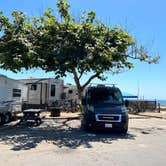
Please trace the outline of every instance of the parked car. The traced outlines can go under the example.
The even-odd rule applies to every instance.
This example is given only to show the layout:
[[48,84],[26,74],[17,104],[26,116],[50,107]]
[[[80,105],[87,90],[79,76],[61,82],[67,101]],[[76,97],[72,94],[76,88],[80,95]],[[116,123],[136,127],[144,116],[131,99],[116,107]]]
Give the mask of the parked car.
[[128,115],[126,107],[128,106],[128,100],[124,101],[123,98],[122,94],[119,88],[118,88],[113,85],[114,86],[98,85],[94,85],[96,86],[91,86],[87,88],[86,92],[82,102],[83,104],[83,112],[84,112],[81,124],[82,124],[82,127],[86,130],[95,130],[99,129],[104,130],[114,130],[119,131],[122,133],[127,133],[128,129]]

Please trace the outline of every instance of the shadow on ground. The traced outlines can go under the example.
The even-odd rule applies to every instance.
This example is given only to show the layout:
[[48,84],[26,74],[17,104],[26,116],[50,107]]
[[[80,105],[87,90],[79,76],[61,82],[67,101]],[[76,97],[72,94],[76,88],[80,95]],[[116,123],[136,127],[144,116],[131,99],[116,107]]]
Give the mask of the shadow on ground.
[[[71,120],[67,119],[69,120],[65,120],[59,121],[55,120],[45,121],[41,126],[35,127],[29,127],[18,125],[19,124],[14,125],[10,125],[3,127],[0,128],[0,143],[12,146],[12,150],[17,151],[24,150],[28,150],[34,148],[40,143],[44,141],[51,143],[60,148],[63,147],[74,149],[79,148],[77,147],[82,146],[86,148],[91,148],[93,147],[91,143],[96,142],[100,142],[108,144],[110,144],[117,140],[122,139],[129,139],[134,140],[136,136],[131,134],[127,134],[109,133],[97,133],[93,134],[87,133],[80,129],[79,124],[79,120],[74,120],[76,121]],[[72,125],[75,124],[76,122],[76,125]]]

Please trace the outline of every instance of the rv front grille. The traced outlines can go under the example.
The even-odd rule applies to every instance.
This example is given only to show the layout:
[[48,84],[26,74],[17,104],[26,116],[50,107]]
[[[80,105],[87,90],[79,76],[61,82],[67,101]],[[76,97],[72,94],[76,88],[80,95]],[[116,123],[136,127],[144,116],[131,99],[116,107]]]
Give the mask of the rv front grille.
[[96,121],[109,122],[121,122],[121,115],[117,114],[96,114]]

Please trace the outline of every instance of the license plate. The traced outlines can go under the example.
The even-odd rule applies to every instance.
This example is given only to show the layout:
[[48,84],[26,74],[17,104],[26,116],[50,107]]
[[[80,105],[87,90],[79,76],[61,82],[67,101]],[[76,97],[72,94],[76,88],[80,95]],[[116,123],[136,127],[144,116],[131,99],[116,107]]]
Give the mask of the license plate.
[[107,124],[106,122],[105,127],[106,128],[112,128],[112,124]]

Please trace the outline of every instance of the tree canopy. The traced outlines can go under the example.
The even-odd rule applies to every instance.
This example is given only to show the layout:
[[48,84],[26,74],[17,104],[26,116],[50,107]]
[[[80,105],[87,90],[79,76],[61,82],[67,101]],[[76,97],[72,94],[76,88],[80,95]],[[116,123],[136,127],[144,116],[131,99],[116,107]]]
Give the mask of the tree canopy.
[[[58,0],[57,4],[58,12],[50,8],[47,9],[42,16],[28,18],[23,12],[15,11],[12,12],[12,20],[4,16],[2,12],[0,14],[0,68],[13,71],[14,72],[18,72],[23,69],[40,68],[48,72],[53,71],[57,77],[61,77],[66,76],[67,73],[71,73],[77,86],[80,96],[85,87],[95,78],[101,79],[101,80],[105,79],[103,75],[104,72],[109,71],[112,73],[118,73],[123,71],[127,68],[130,69],[134,67],[132,59],[143,61],[150,63],[154,63],[158,62],[159,56],[150,56],[143,46],[137,47],[135,39],[122,28],[118,26],[111,27],[104,24],[100,21],[96,19],[95,13],[91,11],[87,13],[83,12],[82,16],[78,19],[73,17],[69,12],[70,5],[68,4],[66,0]],[[88,80],[82,85],[80,81],[83,75],[90,72],[91,74]]]

